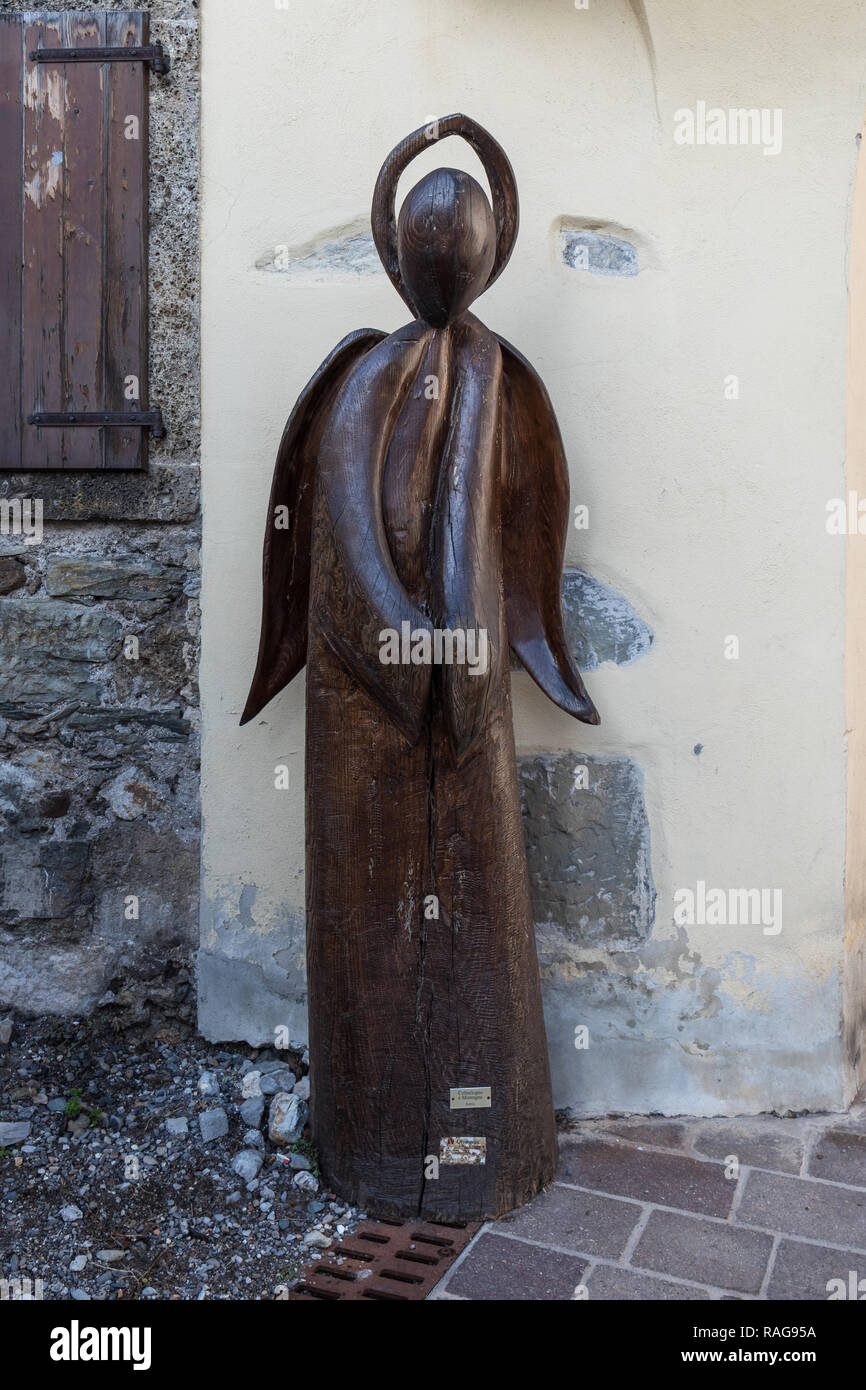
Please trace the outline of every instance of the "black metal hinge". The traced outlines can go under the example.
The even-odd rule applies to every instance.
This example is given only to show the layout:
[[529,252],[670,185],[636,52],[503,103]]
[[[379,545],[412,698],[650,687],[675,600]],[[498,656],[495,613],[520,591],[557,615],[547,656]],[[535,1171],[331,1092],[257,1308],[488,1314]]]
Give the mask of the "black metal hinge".
[[137,426],[151,429],[155,438],[159,439],[165,436],[166,432],[160,407],[148,411],[128,412],[36,412],[27,416],[27,423],[39,427],[57,427],[62,428],[78,426],[94,428],[104,426]]
[[168,74],[170,63],[160,41],[151,45],[78,48],[40,48],[30,52],[30,59],[36,63],[93,62],[143,62],[150,65],[153,71],[160,75]]

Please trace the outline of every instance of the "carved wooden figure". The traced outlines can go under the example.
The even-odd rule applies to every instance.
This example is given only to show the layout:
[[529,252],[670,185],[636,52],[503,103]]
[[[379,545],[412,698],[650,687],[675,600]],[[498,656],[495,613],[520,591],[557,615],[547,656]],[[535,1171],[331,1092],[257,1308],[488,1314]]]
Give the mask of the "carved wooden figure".
[[[508,647],[557,706],[588,724],[599,719],[567,648],[559,596],[570,498],[561,437],[545,387],[524,357],[469,312],[469,306],[502,273],[519,227],[512,166],[493,137],[459,113],[413,133],[392,152],[380,171],[372,206],[373,237],[386,270],[414,318],[396,333],[356,330],[336,347],[301,394],[279,445],[264,546],[264,609],[257,668],[242,723],[254,717],[306,665],[306,903],[313,1134],[326,1183],[344,1198],[382,1216],[464,1220],[496,1215],[525,1202],[554,1176],[555,1128],[515,760]],[[396,184],[407,164],[434,140],[455,133],[465,138],[484,162],[494,205],[468,173],[442,167],[419,181],[394,216]]]

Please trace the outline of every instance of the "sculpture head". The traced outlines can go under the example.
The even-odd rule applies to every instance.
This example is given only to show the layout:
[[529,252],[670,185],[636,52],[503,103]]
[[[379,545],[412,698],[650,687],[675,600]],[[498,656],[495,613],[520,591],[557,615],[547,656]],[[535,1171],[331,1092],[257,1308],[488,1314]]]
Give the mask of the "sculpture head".
[[399,269],[408,294],[419,316],[432,326],[440,327],[460,316],[485,289],[496,256],[496,224],[488,199],[478,182],[469,173],[449,168],[438,168],[415,185],[403,202],[397,225],[397,249]]
[[[373,199],[371,222],[374,240],[384,266],[395,287],[417,317],[434,327],[441,327],[459,317],[479,295],[495,281],[510,257],[518,229],[518,203],[513,171],[503,150],[488,132],[466,116],[457,112],[416,130],[392,150],[379,173]],[[397,222],[393,208],[398,181],[411,160],[437,141],[451,135],[462,136],[480,158],[490,186],[492,206],[480,184],[469,174],[452,168],[438,168],[414,186],[405,199]]]

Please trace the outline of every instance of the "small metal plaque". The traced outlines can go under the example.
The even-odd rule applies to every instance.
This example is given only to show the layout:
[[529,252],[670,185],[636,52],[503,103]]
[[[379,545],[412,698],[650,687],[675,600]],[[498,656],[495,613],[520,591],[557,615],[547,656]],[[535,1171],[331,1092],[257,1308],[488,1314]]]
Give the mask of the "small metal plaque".
[[491,1108],[491,1086],[482,1087],[466,1087],[450,1088],[450,1110],[456,1110],[482,1108]]
[[440,1139],[440,1165],[451,1164],[486,1164],[486,1137],[453,1136]]

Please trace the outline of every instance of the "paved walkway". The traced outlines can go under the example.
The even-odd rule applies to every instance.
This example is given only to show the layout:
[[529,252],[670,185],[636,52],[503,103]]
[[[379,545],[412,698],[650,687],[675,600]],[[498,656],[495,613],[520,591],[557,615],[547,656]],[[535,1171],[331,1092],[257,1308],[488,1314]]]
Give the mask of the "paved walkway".
[[561,1136],[561,1162],[555,1183],[526,1208],[485,1226],[432,1293],[431,1299],[492,1300],[625,1300],[784,1299],[828,1301],[831,1290],[851,1299],[860,1280],[859,1298],[866,1298],[866,1105],[861,1100],[847,1115],[813,1116],[787,1120],[766,1116],[730,1120],[642,1119],[585,1122]]

